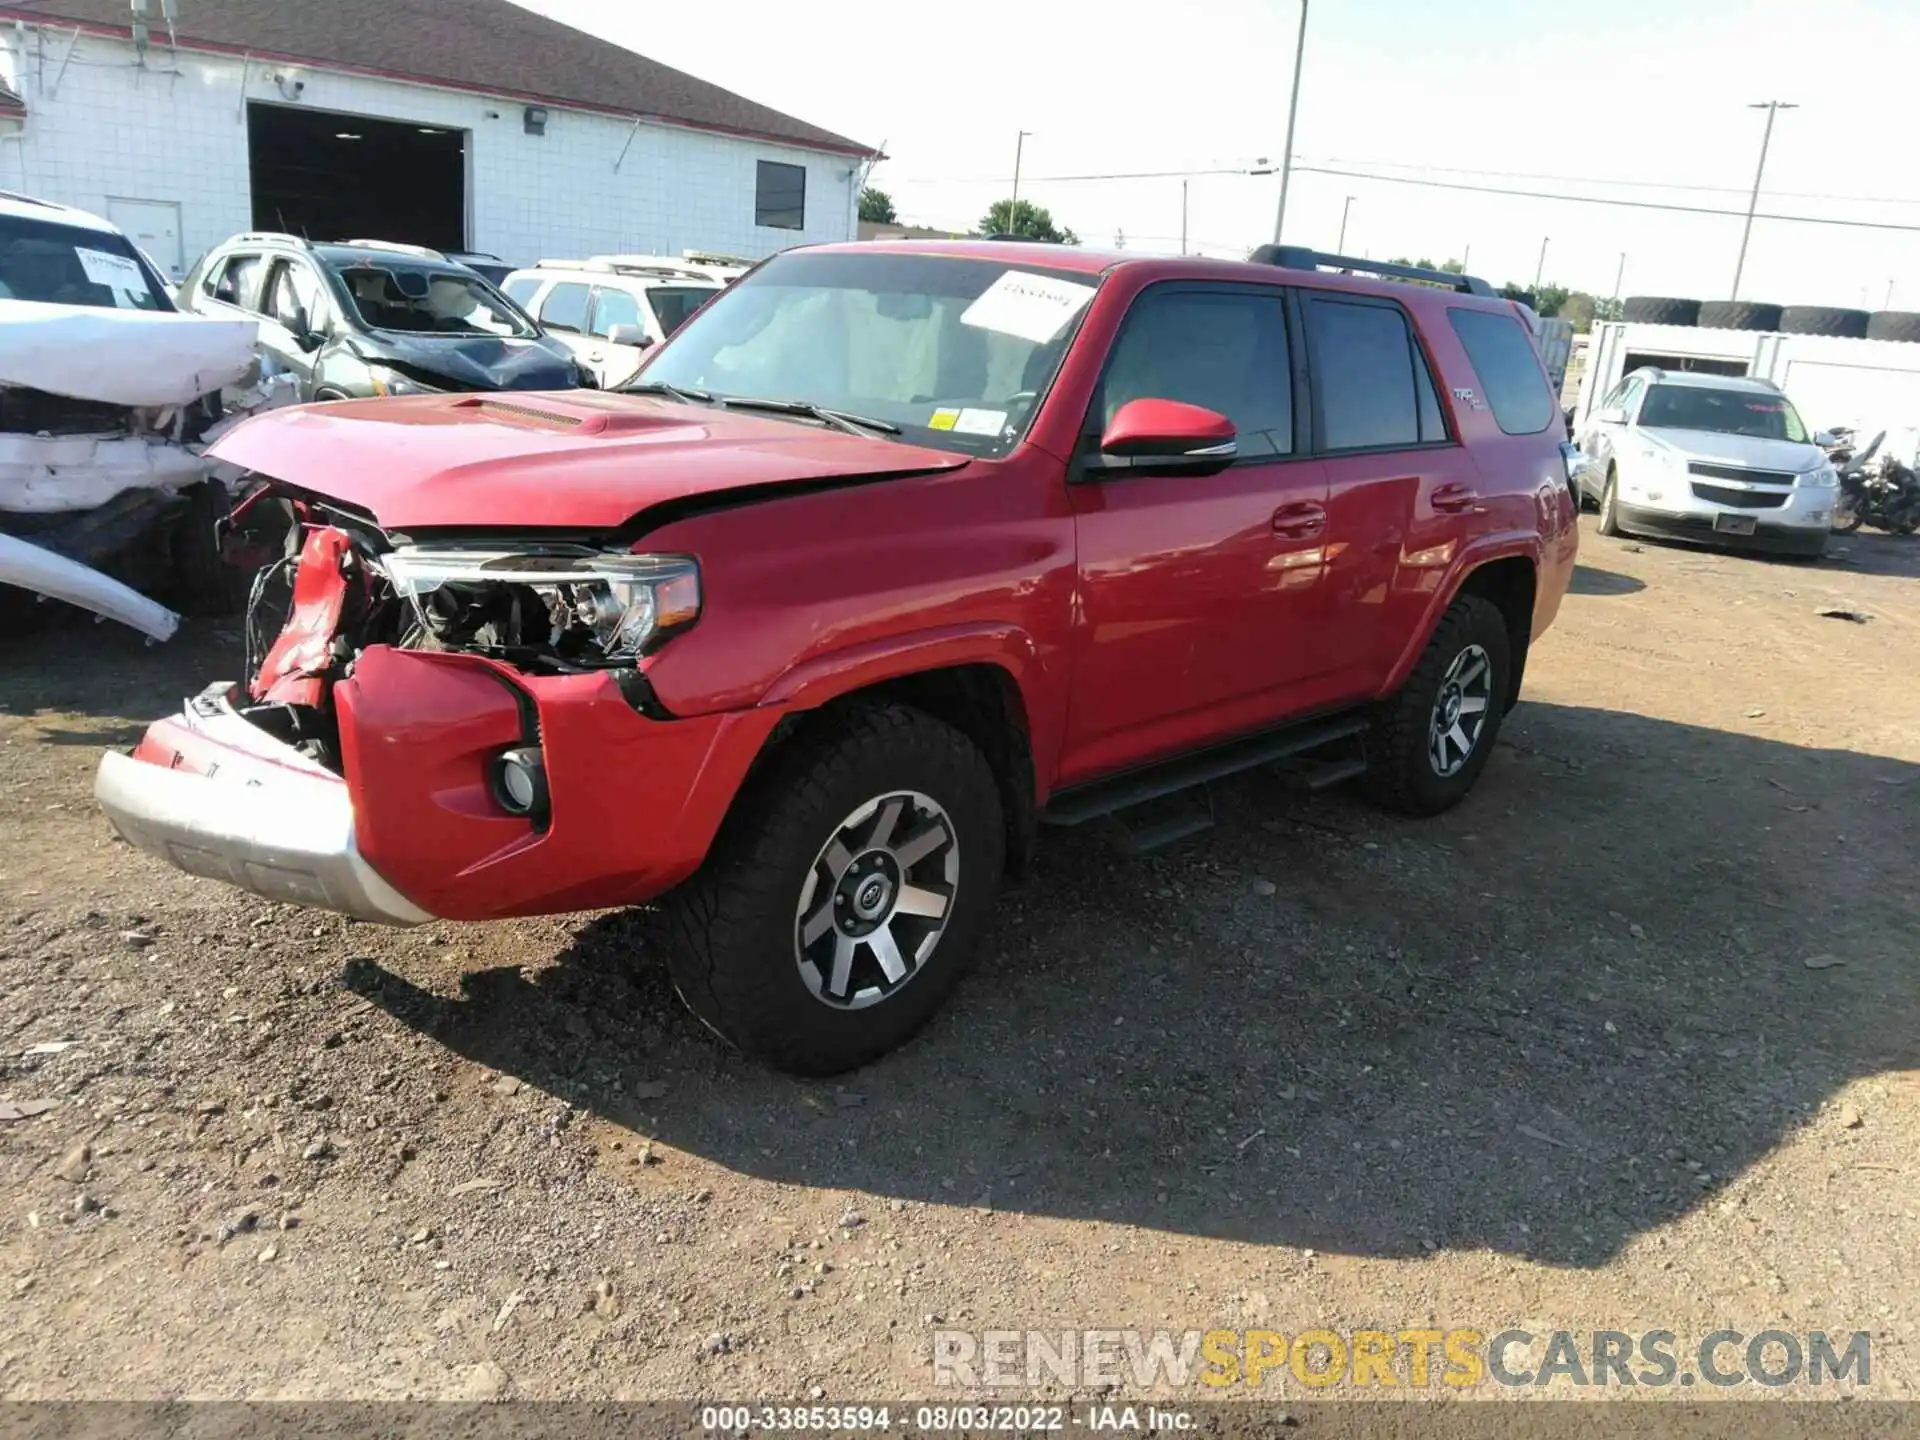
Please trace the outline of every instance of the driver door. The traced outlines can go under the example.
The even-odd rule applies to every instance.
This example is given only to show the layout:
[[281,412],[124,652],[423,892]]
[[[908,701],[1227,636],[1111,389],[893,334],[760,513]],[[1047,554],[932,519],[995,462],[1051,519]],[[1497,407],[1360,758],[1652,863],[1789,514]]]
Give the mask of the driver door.
[[[1076,616],[1074,696],[1062,758],[1062,782],[1086,779],[1262,726],[1313,706],[1324,647],[1317,634],[1325,622],[1328,484],[1325,466],[1304,452],[1305,425],[1296,430],[1296,384],[1286,291],[1280,287],[1172,283],[1147,288],[1133,303],[1117,337],[1087,417],[1070,495],[1076,519],[1080,590]],[[1238,460],[1212,475],[1089,474],[1084,467],[1112,416],[1126,401],[1147,397],[1184,401],[1226,415],[1237,431]]]

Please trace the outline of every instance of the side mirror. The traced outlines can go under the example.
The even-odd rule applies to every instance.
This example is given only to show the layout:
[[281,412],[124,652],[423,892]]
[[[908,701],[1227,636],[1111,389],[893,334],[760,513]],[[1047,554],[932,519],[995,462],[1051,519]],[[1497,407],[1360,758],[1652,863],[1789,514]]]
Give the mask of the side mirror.
[[289,326],[296,344],[304,351],[310,352],[317,349],[323,342],[324,337],[315,330],[305,307],[297,306]]
[[1627,421],[1626,412],[1622,407],[1615,406],[1606,408],[1597,412],[1594,418],[1597,423],[1605,425],[1625,425]]
[[1813,443],[1818,447],[1825,449],[1831,449],[1837,447],[1840,443],[1839,437],[1831,431],[1822,430],[1815,433],[1813,437]]
[[1112,417],[1100,442],[1100,452],[1089,467],[1089,471],[1143,474],[1212,474],[1228,468],[1238,456],[1236,431],[1229,418],[1202,407],[1167,399],[1147,397],[1125,402]]
[[650,342],[643,327],[637,324],[616,324],[610,327],[606,339],[612,344],[640,348],[645,348]]

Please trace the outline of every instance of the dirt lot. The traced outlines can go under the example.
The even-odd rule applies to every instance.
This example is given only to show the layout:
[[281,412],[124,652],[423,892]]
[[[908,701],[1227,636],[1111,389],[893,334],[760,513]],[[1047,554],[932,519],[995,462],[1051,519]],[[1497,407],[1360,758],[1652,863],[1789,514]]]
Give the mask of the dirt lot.
[[57,1101],[50,1112],[0,1124],[0,1397],[906,1397],[931,1394],[929,1328],[1439,1326],[1872,1331],[1872,1394],[1912,1396],[1920,1366],[1920,544],[1857,536],[1841,561],[1806,567],[1601,539],[1587,533],[1582,572],[1477,796],[1438,822],[1402,823],[1341,796],[1304,799],[1261,777],[1219,793],[1220,827],[1152,860],[1125,859],[1101,834],[1052,835],[955,1004],[907,1051],[838,1085],[794,1083],[731,1057],[683,1015],[622,915],[392,932],[264,903],[157,867],[115,840],[89,799],[96,754],[236,662],[237,636],[206,630],[160,649],[84,623],[0,645],[0,1102]]

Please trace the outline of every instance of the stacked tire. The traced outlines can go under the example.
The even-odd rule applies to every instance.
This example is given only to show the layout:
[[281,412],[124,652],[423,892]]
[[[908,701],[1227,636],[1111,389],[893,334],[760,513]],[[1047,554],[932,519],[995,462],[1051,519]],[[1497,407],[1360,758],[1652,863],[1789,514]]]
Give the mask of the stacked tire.
[[1844,338],[1867,338],[1870,314],[1862,310],[1831,307],[1805,306],[1788,306],[1781,313],[1780,330],[1790,334]]
[[1881,311],[1873,314],[1869,319],[1866,330],[1866,339],[1908,342],[1920,342],[1920,313],[1913,312]]
[[1780,329],[1784,309],[1781,305],[1756,302],[1726,301],[1711,301],[1700,304],[1697,323],[1702,328],[1770,332]]
[[1636,296],[1625,299],[1623,307],[1623,317],[1626,321],[1683,326],[1694,326],[1699,323],[1701,301],[1671,297]]

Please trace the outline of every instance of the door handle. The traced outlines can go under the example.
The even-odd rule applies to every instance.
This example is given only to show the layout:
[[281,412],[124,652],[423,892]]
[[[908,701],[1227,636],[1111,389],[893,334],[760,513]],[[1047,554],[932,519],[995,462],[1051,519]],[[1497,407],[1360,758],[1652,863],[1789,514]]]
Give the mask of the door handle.
[[1437,511],[1450,514],[1467,513],[1478,514],[1485,513],[1485,507],[1481,504],[1477,493],[1467,485],[1459,483],[1448,483],[1435,488],[1430,498],[1431,507]]
[[1319,534],[1326,526],[1326,511],[1322,505],[1311,501],[1290,503],[1275,510],[1272,517],[1272,530],[1276,535],[1291,539],[1307,539]]

